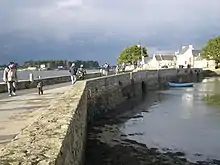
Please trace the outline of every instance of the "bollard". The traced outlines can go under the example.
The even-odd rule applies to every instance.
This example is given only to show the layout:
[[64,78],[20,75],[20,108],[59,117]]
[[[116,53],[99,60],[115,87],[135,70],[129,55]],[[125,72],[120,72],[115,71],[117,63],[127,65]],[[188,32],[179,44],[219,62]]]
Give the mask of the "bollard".
[[29,81],[32,82],[34,81],[34,77],[33,73],[30,73],[29,76]]

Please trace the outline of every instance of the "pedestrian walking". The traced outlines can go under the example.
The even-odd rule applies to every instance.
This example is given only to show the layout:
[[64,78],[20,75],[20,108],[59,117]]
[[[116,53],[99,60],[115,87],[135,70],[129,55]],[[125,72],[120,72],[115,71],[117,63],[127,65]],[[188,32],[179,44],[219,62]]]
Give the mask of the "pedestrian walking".
[[43,95],[43,82],[40,76],[38,76],[38,81],[37,85],[38,93],[39,95]]
[[80,67],[77,71],[77,76],[78,74],[79,79],[84,80],[85,79],[86,71],[87,70],[85,70],[83,65],[80,65]]
[[122,66],[122,72],[125,72],[126,65],[123,61]]
[[103,67],[104,67],[104,71],[105,71],[104,75],[107,76],[108,76],[110,67],[111,66],[107,63],[105,63]]
[[76,74],[77,76],[77,68],[75,67],[75,63],[72,63],[71,68],[70,66],[69,72],[71,76],[72,85],[73,84],[75,84],[77,79]]
[[15,96],[16,94],[16,84],[18,81],[17,72],[16,67],[14,62],[10,62],[8,66],[4,69],[3,78],[3,80],[6,84],[7,82],[7,85],[9,96],[13,96],[11,95]]
[[116,74],[119,74],[120,69],[118,64],[115,69]]

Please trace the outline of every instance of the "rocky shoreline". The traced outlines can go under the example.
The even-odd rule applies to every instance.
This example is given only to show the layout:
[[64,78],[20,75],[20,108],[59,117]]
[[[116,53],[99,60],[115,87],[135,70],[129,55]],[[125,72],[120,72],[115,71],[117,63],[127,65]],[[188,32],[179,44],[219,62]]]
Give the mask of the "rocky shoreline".
[[[212,160],[208,162],[201,161],[196,163],[187,161],[184,153],[180,152],[175,152],[175,153],[168,151],[164,153],[159,152],[157,148],[149,148],[145,145],[132,140],[129,140],[126,135],[122,133],[119,129],[119,125],[134,116],[135,112],[126,112],[127,108],[118,107],[118,108],[103,115],[101,119],[97,120],[91,125],[89,126],[88,131],[88,135],[86,152],[86,156],[85,165],[220,165],[220,161],[216,160]],[[130,106],[134,103],[130,102]],[[129,106],[127,102],[126,106]]]

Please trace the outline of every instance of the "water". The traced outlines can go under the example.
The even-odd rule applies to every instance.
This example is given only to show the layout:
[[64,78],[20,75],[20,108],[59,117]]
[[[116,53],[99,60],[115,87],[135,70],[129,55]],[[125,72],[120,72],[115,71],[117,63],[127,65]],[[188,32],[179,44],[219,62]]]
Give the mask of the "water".
[[[35,79],[39,76],[41,76],[41,78],[51,77],[58,76],[64,76],[69,75],[69,74],[68,70],[60,70],[58,71],[52,70],[50,71],[18,71],[18,76],[19,80],[28,80],[29,78],[29,74],[32,73],[33,73]],[[87,70],[87,73],[92,73],[99,72],[98,70]],[[2,79],[3,75],[3,71],[0,71],[0,82],[4,81]]]
[[208,105],[202,98],[209,93],[216,94],[220,93],[220,78],[209,78],[200,83],[196,84],[194,88],[186,88],[172,89],[163,91],[159,91],[151,94],[152,101],[147,101],[148,99],[134,108],[143,111],[139,114],[143,116],[139,118],[132,118],[130,119],[120,127],[121,131],[128,135],[128,138],[144,144],[151,148],[155,147],[164,152],[168,150],[176,152],[177,151],[184,152],[188,160],[192,161],[212,159],[216,159],[220,160],[220,145],[219,141],[220,137],[220,108]]

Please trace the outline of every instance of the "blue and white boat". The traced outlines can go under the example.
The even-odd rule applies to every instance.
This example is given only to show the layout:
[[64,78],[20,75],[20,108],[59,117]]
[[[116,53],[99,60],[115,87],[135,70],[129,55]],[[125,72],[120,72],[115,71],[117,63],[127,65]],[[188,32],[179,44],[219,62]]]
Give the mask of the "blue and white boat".
[[193,87],[194,85],[194,83],[178,83],[168,82],[168,85],[171,87]]

